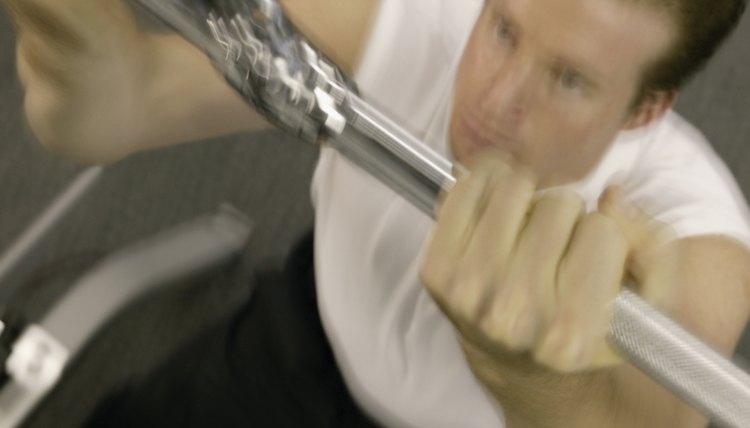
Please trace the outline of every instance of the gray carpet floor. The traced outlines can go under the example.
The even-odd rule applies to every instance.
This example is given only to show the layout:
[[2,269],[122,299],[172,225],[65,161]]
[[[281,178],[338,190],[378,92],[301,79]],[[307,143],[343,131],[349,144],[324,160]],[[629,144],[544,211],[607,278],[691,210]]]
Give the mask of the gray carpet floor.
[[[250,261],[279,260],[288,251],[291,241],[311,225],[313,215],[309,200],[309,181],[317,154],[314,148],[293,140],[274,130],[250,135],[235,136],[136,155],[106,169],[99,182],[39,246],[0,285],[0,303],[7,301],[13,291],[26,286],[41,272],[55,269],[63,263],[103,254],[175,224],[213,210],[221,203],[230,203],[252,218],[256,225],[245,255]],[[226,296],[210,287],[185,294],[154,299],[146,304],[147,309],[129,314],[85,356],[80,365],[86,367],[60,389],[28,425],[38,427],[77,426],[101,393],[124,379],[133,379],[151,368],[164,354],[226,310]],[[58,192],[84,167],[40,149],[24,122],[22,114],[22,93],[15,74],[14,35],[6,15],[0,10],[0,250],[5,249]],[[746,196],[750,191],[750,37],[750,13],[713,63],[681,94],[677,109],[708,136],[737,178]],[[66,285],[59,280],[25,293],[34,297],[23,301],[31,315],[37,313],[63,291]],[[747,333],[738,353],[750,357],[750,338]]]

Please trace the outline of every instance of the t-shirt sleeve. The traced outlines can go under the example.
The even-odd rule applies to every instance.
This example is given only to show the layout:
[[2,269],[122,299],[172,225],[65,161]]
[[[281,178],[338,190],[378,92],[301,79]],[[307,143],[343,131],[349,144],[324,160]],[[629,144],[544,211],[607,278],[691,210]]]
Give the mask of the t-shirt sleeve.
[[734,239],[750,247],[750,219],[747,203],[731,173],[700,132],[675,113],[670,113],[654,133],[652,139],[645,144],[637,164],[622,185],[626,192],[639,207],[657,219],[671,225],[680,238],[703,235],[723,235]]

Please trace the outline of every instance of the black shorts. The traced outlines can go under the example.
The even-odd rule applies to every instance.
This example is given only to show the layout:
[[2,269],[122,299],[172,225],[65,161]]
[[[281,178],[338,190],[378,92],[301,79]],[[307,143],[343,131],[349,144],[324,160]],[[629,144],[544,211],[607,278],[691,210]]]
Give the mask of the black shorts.
[[357,407],[345,386],[322,328],[317,308],[312,258],[312,233],[296,246],[284,269],[257,273],[251,298],[233,315],[197,338],[162,365],[144,382],[130,387],[107,400],[94,413],[87,426],[100,428],[111,427],[327,427],[368,428],[377,426]]

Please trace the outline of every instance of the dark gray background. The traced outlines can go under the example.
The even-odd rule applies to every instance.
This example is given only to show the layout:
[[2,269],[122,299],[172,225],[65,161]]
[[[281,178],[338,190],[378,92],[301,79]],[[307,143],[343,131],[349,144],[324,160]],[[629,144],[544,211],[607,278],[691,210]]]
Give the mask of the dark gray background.
[[[7,301],[10,290],[27,283],[37,271],[54,269],[58,262],[107,252],[161,229],[213,210],[220,203],[229,202],[254,219],[256,226],[245,256],[254,261],[283,258],[294,238],[311,225],[312,217],[308,189],[316,151],[273,130],[250,135],[230,137],[136,155],[108,168],[98,184],[31,255],[0,286],[0,303]],[[30,425],[37,426],[76,426],[102,391],[123,378],[132,379],[145,371],[166,352],[222,312],[226,304],[223,293],[212,291],[209,286],[183,295],[152,299],[145,307],[113,327],[113,333],[100,340],[72,377]],[[14,34],[5,12],[0,10],[0,251],[6,247],[84,165],[75,164],[44,151],[36,144],[22,117],[22,92],[15,73]],[[710,66],[681,94],[677,110],[701,129],[712,141],[737,178],[745,194],[750,194],[750,88],[750,15],[745,15],[740,27]],[[28,294],[49,301],[65,284],[48,284]],[[739,352],[750,356],[750,340],[746,337]]]

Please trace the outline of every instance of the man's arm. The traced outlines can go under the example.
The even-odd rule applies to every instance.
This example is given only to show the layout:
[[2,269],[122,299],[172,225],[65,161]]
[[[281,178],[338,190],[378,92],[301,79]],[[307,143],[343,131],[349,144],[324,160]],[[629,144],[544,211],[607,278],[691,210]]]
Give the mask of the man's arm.
[[[200,51],[178,36],[150,33],[138,25],[130,8],[122,0],[4,0],[18,31],[18,66],[20,78],[26,91],[25,110],[33,132],[44,145],[78,158],[98,162],[112,161],[134,152],[186,141],[257,129],[264,123],[226,83]],[[376,4],[375,0],[342,1],[338,0],[289,0],[281,2],[295,21],[328,54],[351,70],[355,65],[369,28],[369,20]]]
[[[673,305],[672,315],[675,320],[702,340],[727,357],[732,354],[747,322],[750,311],[750,250],[733,240],[719,236],[705,236],[678,240],[680,256],[678,271],[677,293]],[[707,422],[703,417],[632,366],[625,365],[615,369],[611,375],[613,394],[607,408],[618,418],[613,421],[613,427],[641,426],[645,427],[654,426],[706,427]]]
[[[678,271],[678,286],[671,314],[675,320],[702,340],[727,357],[731,356],[746,325],[750,311],[750,250],[734,240],[719,236],[703,236],[683,239],[678,242],[681,256]],[[629,426],[670,426],[701,427],[706,425],[705,419],[679,401],[661,387],[631,366],[627,365],[614,370],[613,377],[617,401],[613,402],[613,408],[618,410],[617,414],[626,414],[630,410],[636,415],[640,414],[644,421]],[[663,419],[662,425],[655,422]]]

